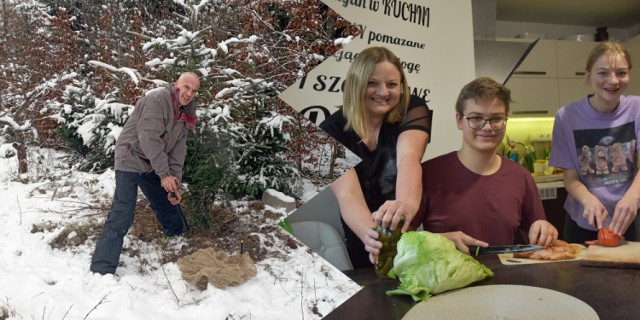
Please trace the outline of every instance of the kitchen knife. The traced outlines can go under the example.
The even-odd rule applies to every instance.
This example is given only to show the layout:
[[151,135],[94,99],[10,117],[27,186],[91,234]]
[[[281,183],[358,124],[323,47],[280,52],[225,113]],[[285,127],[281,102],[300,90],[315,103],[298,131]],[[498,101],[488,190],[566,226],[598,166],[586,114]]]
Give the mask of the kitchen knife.
[[491,246],[487,247],[471,246],[468,247],[471,255],[476,256],[482,254],[496,254],[507,253],[526,252],[539,250],[544,248],[543,246],[535,245],[509,245],[507,246]]

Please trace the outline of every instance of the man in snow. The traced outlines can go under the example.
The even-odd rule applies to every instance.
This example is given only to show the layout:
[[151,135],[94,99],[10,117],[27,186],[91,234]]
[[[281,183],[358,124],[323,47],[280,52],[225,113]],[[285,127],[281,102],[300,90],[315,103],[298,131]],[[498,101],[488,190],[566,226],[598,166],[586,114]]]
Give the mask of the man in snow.
[[168,237],[182,234],[188,228],[179,206],[182,198],[179,186],[182,176],[182,169],[186,153],[187,131],[195,129],[196,115],[196,106],[193,99],[196,95],[200,85],[197,75],[191,72],[186,72],[181,75],[174,85],[152,90],[138,100],[134,109],[117,140],[115,150],[116,185],[113,203],[92,257],[90,271],[102,274],[115,274],[123,244],[123,239],[133,222],[138,190],[140,186]]

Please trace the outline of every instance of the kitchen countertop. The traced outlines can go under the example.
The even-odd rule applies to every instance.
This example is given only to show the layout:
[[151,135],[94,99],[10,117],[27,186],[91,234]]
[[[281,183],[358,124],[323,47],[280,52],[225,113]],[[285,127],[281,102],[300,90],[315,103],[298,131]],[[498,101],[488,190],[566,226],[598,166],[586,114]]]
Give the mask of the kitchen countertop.
[[[579,261],[571,261],[521,265],[503,265],[496,255],[482,255],[477,259],[495,272],[494,277],[486,279],[471,286],[505,284],[524,285],[545,288],[565,293],[583,301],[594,309],[602,320],[614,319],[618,320],[637,319],[640,312],[640,304],[636,302],[640,293],[640,270],[582,266]],[[385,291],[397,288],[398,281],[394,279],[382,279],[376,276],[373,268],[346,271],[345,274],[364,288],[322,319],[349,319],[388,320],[401,319],[416,303],[408,296],[387,296]]]
[[534,175],[533,177],[535,182],[539,189],[546,188],[564,188],[563,178],[563,174],[554,174],[552,175]]
[[548,182],[542,182],[536,183],[538,189],[557,188],[564,188],[564,184],[562,180],[558,181]]

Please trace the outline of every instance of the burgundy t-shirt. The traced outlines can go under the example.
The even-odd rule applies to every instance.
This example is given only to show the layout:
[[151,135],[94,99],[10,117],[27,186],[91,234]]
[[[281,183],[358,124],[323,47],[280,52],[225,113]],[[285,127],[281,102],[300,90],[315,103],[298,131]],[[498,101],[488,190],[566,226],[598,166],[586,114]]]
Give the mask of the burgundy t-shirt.
[[527,232],[534,221],[546,219],[537,187],[530,173],[522,166],[504,157],[500,168],[494,174],[483,176],[475,173],[466,168],[457,157],[457,152],[452,152],[430,160],[422,164],[423,184],[423,195],[416,223],[422,222],[425,230],[436,233],[461,231],[470,236],[493,245],[507,245],[514,244],[516,232],[520,229]]

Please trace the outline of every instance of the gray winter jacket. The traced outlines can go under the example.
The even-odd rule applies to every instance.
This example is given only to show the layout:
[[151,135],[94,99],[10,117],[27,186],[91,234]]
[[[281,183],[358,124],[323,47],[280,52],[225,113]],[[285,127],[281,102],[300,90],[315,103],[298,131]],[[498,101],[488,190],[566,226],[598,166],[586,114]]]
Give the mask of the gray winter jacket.
[[161,178],[172,175],[181,180],[183,166],[186,155],[186,141],[188,131],[195,129],[196,107],[193,100],[186,106],[180,108],[177,89],[173,85],[152,90],[138,100],[132,114],[127,121],[117,140],[115,150],[115,169],[130,172],[145,173],[153,171]]

